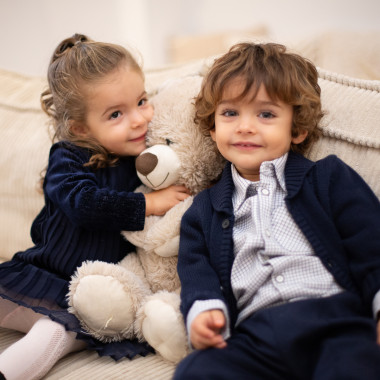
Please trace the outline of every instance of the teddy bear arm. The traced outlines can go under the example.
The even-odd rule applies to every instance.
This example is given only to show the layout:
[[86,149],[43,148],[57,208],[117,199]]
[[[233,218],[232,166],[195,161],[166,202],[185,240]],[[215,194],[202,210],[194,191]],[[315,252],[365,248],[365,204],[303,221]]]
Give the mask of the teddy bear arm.
[[179,237],[178,235],[171,238],[173,239],[168,240],[162,245],[153,250],[158,255],[162,257],[171,257],[176,256],[178,255],[179,245]]
[[170,257],[178,254],[180,229],[180,225],[182,217],[185,212],[191,205],[193,197],[191,196],[178,204],[171,209],[163,216],[153,222],[147,232],[144,249],[148,251],[153,251],[157,254],[163,257]]

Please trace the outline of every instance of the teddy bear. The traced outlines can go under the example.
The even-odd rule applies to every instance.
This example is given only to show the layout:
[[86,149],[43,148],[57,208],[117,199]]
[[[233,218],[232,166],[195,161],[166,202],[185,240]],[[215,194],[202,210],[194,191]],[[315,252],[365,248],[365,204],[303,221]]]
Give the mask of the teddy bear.
[[156,110],[147,132],[147,148],[136,160],[136,170],[143,184],[136,191],[146,192],[162,188],[176,183],[185,185],[190,191],[192,195],[172,208],[163,216],[147,216],[143,231],[125,231],[121,233],[136,247],[136,253],[129,253],[120,263],[114,264],[97,261],[87,261],[78,268],[71,281],[68,296],[69,310],[76,315],[84,329],[99,340],[106,342],[137,338],[141,341],[145,341],[166,360],[177,363],[188,353],[188,346],[183,319],[179,309],[180,303],[180,283],[177,272],[177,262],[181,218],[190,205],[195,195],[212,184],[220,174],[225,164],[210,136],[204,136],[194,122],[194,109],[193,100],[199,91],[202,79],[199,74],[173,80],[163,85],[150,100]]

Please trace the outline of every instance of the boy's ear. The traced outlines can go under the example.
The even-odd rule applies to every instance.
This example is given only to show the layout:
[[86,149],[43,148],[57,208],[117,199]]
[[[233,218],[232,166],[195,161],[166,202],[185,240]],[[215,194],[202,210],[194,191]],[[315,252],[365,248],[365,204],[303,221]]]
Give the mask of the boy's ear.
[[295,137],[292,137],[291,142],[292,140],[292,143],[297,145],[298,144],[302,143],[306,138],[308,134],[308,130],[307,132],[306,130],[301,132]]
[[74,121],[70,121],[70,129],[74,135],[81,137],[86,137],[88,134],[88,129],[86,125],[85,124]]
[[209,131],[210,133],[210,135],[213,141],[215,142],[216,141],[215,136],[215,126],[213,129]]

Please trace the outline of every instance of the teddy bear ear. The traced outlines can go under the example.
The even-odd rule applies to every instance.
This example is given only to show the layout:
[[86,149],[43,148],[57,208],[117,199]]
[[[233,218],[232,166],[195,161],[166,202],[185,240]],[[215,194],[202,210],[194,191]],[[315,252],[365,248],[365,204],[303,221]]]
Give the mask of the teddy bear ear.
[[158,190],[169,186],[175,183],[179,179],[181,166],[180,159],[173,149],[166,145],[159,144],[148,148],[139,155],[136,160],[136,166],[137,174],[142,182],[144,184],[151,189]]

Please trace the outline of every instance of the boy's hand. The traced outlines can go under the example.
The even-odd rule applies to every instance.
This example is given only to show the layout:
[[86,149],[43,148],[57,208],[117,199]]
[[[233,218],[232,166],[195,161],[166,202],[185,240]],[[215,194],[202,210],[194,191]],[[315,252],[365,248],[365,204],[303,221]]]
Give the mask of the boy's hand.
[[227,344],[220,333],[220,332],[224,327],[226,323],[224,313],[218,309],[214,309],[216,310],[211,310],[200,313],[193,321],[191,325],[190,338],[192,344],[194,348],[199,349],[205,349],[211,347],[220,348],[224,348]]
[[172,185],[167,188],[155,191],[144,195],[146,200],[146,216],[153,215],[164,215],[167,211],[180,202],[186,199],[190,195],[190,191],[184,186],[178,185]]

